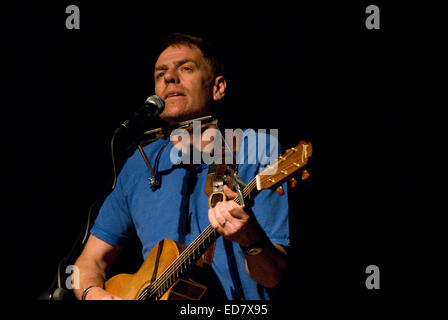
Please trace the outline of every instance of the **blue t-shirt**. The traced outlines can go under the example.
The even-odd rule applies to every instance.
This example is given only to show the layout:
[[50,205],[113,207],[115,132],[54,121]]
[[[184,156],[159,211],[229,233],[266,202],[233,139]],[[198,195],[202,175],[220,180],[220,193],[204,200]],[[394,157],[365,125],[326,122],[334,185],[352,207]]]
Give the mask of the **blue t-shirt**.
[[[158,168],[161,183],[159,188],[153,191],[148,183],[149,171],[141,155],[138,150],[128,159],[120,173],[115,188],[104,201],[91,232],[96,237],[112,245],[124,246],[131,237],[136,234],[143,245],[142,253],[145,258],[159,241],[168,238],[188,245],[209,225],[208,214],[208,198],[204,191],[208,172],[208,164],[191,165],[173,164],[171,150],[175,146],[168,140],[159,139],[143,148],[153,169],[157,155],[159,153]],[[241,299],[258,300],[271,298],[269,291],[259,285],[246,273],[244,255],[237,243],[219,237],[216,242],[212,267],[222,285],[228,299],[236,300]],[[263,190],[255,197],[252,209],[258,222],[272,242],[287,246],[289,234],[287,193],[282,197],[274,190]],[[245,134],[242,146],[246,152],[240,152],[238,174],[247,184],[264,168],[262,164],[269,155],[277,155],[275,148],[278,144],[269,145],[269,135],[257,132],[258,141],[266,142],[269,152],[265,155],[266,145],[261,142],[256,150],[253,142],[247,143],[253,135]],[[254,152],[262,155],[261,164],[259,157],[253,157]],[[251,164],[255,158],[257,163]],[[161,150],[166,142],[166,147]]]

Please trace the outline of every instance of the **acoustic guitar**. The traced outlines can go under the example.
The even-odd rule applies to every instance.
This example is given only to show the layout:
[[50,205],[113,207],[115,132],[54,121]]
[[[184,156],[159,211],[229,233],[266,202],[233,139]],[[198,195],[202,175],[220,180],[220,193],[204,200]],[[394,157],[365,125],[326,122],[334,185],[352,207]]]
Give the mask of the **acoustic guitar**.
[[[187,278],[194,264],[201,260],[207,250],[219,236],[219,235],[210,224],[190,245],[186,246],[170,239],[165,239],[159,242],[150,252],[139,269],[135,274],[118,274],[105,282],[105,290],[126,300],[198,300],[202,298],[208,287]],[[302,179],[306,179],[309,175],[307,171],[303,169],[312,153],[312,144],[301,141],[297,146],[287,150],[284,154],[268,166],[248,183],[242,192],[244,199],[255,196],[261,190],[277,186],[293,175],[302,170]],[[233,200],[240,205],[240,197]]]

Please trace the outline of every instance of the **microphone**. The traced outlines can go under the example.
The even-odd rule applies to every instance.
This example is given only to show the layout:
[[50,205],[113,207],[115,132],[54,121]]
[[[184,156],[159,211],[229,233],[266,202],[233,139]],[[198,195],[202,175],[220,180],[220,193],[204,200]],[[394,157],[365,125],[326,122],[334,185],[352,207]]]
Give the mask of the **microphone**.
[[165,107],[164,100],[160,96],[154,95],[150,95],[146,100],[144,105],[135,112],[131,114],[129,119],[123,122],[119,128],[117,128],[117,131],[122,130],[130,131],[141,130],[147,121],[152,118],[157,116],[162,113]]
[[[124,159],[130,156],[130,152],[135,148],[140,138],[143,134],[148,121],[156,117],[162,113],[165,107],[164,99],[156,95],[152,95],[147,98],[144,105],[130,115],[129,119],[123,122],[114,132],[110,142],[113,168],[114,172],[114,180],[112,188],[114,190],[117,179],[117,167],[124,165],[123,159]],[[116,158],[116,149],[118,148],[120,156]],[[117,161],[122,162],[117,166]]]

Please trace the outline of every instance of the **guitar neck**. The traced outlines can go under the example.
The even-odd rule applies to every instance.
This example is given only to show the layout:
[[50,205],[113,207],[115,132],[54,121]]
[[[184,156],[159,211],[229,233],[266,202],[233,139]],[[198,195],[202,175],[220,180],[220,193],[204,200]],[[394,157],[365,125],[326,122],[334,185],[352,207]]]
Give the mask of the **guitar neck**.
[[[219,233],[209,224],[206,229],[188,246],[185,249],[165,271],[147,288],[150,291],[142,293],[145,299],[160,298],[174,283],[177,280],[189,270],[192,266],[205,252],[214,242],[219,237]],[[256,177],[243,189],[243,198],[247,199],[254,189],[256,189]],[[238,197],[234,200],[237,204],[241,204]]]

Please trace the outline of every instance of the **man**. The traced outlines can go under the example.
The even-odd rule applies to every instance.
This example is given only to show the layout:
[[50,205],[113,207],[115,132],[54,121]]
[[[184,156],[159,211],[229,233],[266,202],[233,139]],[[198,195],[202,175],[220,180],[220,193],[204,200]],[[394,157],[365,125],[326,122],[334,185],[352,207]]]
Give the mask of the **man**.
[[[286,268],[286,252],[284,246],[288,246],[288,197],[282,197],[274,191],[264,189],[255,200],[253,207],[253,215],[233,201],[237,194],[225,186],[224,191],[230,200],[219,202],[214,208],[208,209],[208,199],[204,192],[208,165],[179,166],[172,163],[166,149],[175,147],[176,142],[160,139],[144,147],[150,163],[158,163],[158,173],[162,181],[158,189],[152,190],[148,185],[148,171],[138,151],[129,158],[121,171],[116,187],[103,204],[84,249],[76,263],[79,269],[80,288],[73,291],[78,299],[121,299],[103,289],[107,271],[131,236],[137,234],[142,244],[144,258],[159,240],[167,238],[188,244],[210,224],[222,237],[217,239],[213,259],[213,269],[223,288],[227,299],[270,299],[269,288],[275,287],[281,280]],[[213,103],[222,100],[226,92],[226,82],[218,60],[203,40],[188,35],[174,34],[167,41],[155,64],[155,93],[165,100],[165,108],[160,117],[171,125],[210,114]],[[260,164],[253,165],[239,164],[238,174],[247,182],[260,171]],[[243,251],[257,244],[262,250],[253,255]],[[202,141],[200,148],[204,148],[208,142]]]

